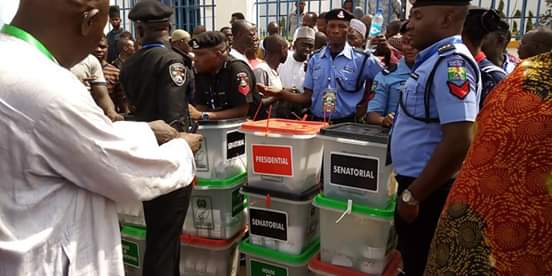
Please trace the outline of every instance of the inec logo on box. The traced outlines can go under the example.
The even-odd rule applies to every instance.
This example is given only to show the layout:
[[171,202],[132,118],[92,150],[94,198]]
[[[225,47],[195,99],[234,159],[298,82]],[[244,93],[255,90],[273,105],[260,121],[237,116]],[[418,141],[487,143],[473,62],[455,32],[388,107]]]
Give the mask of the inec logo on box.
[[251,269],[251,274],[249,275],[260,276],[287,276],[288,272],[287,268],[280,267],[260,262],[253,260],[252,259],[250,263]]
[[122,241],[123,257],[124,264],[136,268],[140,269],[140,255],[138,243],[123,239]]

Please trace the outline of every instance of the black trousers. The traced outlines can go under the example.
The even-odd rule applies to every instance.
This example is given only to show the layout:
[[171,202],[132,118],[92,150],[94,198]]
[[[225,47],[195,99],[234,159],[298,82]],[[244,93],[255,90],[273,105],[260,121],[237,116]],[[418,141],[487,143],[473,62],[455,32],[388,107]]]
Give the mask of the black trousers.
[[143,203],[146,226],[146,249],[143,264],[143,276],[179,276],[180,246],[180,237],[189,204],[190,197],[192,189],[192,185],[188,186]]
[[[407,276],[420,276],[424,273],[431,242],[442,210],[454,179],[451,179],[439,189],[434,192],[424,201],[420,203],[419,217],[412,223],[408,223],[399,218],[397,210],[395,213],[395,225],[398,236],[398,248],[402,255],[404,266],[404,271]],[[397,176],[396,178],[399,185],[398,189],[399,195],[408,188],[415,178],[403,176]]]

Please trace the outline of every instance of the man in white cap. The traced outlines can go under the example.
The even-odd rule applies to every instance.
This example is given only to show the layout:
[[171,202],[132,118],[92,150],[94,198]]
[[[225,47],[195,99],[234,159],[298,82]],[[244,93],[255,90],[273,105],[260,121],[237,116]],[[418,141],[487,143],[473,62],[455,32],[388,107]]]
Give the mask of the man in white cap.
[[[293,45],[293,51],[290,51],[285,62],[278,67],[278,71],[283,88],[296,93],[303,93],[303,86],[308,58],[314,49],[315,35],[315,29],[306,26],[304,26],[297,29]],[[279,117],[294,118],[299,117],[304,106],[280,101],[276,110]],[[285,110],[285,112],[280,111]]]
[[191,35],[186,31],[180,29],[176,29],[172,34],[171,39],[171,43],[172,49],[183,57],[186,65],[191,68],[192,64],[193,56],[192,50],[188,43],[191,39]]
[[355,48],[362,50],[365,48],[366,42],[366,38],[365,40],[367,29],[366,25],[360,20],[355,18],[350,21],[349,30],[347,35],[347,39],[350,45],[354,47]]
[[278,69],[283,87],[286,88],[294,89],[301,93],[303,92],[303,86],[305,75],[306,64],[308,57],[314,49],[315,32],[312,28],[303,26],[297,29],[297,35],[294,39],[293,47],[293,51],[289,53],[285,62]]

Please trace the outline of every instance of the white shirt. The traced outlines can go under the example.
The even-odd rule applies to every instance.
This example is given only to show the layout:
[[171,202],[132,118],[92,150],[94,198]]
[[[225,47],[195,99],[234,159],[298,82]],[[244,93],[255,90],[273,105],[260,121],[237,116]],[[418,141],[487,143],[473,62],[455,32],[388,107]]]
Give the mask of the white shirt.
[[303,87],[305,76],[305,63],[297,61],[293,58],[294,52],[290,51],[287,58],[285,62],[278,67],[278,70],[282,84],[284,88],[291,88],[295,87],[298,91],[303,92]]
[[124,275],[121,242],[115,203],[136,204],[188,185],[193,180],[195,167],[191,150],[183,139],[176,139],[159,147],[153,133],[146,123],[121,122],[113,124],[96,105],[87,89],[67,70],[53,62],[28,43],[0,33],[0,138],[0,174],[3,178],[0,182],[0,276],[25,275]]
[[229,53],[233,58],[244,61],[247,64],[251,67],[251,63],[250,65],[248,58],[243,54],[236,50],[237,49],[232,48]]
[[90,85],[102,85],[100,84],[106,85],[106,81],[103,72],[103,68],[100,62],[96,57],[92,55],[88,55],[87,57],[82,60],[82,61],[75,65],[70,69],[73,74],[90,90]]
[[269,86],[273,87],[278,90],[284,89],[283,88],[282,83],[280,79],[280,77],[277,71],[273,69],[265,62],[260,62],[254,70],[254,72],[257,83],[261,83],[267,86]]

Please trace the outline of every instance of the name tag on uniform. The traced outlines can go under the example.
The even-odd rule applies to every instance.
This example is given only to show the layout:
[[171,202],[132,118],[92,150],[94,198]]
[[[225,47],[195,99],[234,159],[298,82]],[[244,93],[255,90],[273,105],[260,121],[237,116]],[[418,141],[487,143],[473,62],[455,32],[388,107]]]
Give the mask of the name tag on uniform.
[[352,73],[353,72],[353,68],[346,66],[342,69],[345,71],[349,73]]

